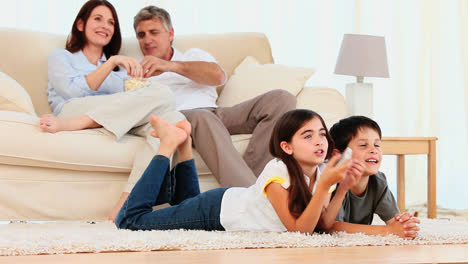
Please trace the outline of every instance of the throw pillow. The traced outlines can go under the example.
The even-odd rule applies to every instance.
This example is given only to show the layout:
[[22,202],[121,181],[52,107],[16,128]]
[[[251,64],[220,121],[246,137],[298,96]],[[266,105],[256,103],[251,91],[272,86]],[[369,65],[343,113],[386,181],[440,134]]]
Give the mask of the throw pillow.
[[14,111],[18,112],[22,112],[34,115],[36,115],[30,96],[20,84],[6,74],[0,71],[0,110]]
[[224,107],[229,107],[255,97],[266,92],[276,89],[282,89],[288,91],[294,95],[298,94],[304,86],[305,83],[310,77],[314,73],[314,69],[292,67],[275,64],[261,64],[254,58],[248,55],[244,60],[234,71],[234,73],[227,82],[218,99],[217,104]]

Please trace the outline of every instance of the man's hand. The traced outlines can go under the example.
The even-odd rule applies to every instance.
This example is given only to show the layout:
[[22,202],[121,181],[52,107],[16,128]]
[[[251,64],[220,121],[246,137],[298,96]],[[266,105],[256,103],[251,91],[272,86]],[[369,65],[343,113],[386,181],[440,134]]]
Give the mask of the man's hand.
[[170,71],[170,63],[172,62],[158,58],[154,56],[145,56],[141,64],[144,74],[144,78],[148,78],[149,77],[158,75],[165,72]]

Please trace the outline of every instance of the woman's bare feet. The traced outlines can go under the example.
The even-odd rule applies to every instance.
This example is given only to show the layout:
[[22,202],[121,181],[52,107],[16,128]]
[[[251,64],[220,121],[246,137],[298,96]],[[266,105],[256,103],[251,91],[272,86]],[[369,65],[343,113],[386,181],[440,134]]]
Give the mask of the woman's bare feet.
[[63,127],[62,123],[63,123],[61,119],[51,114],[46,114],[41,117],[40,122],[39,124],[42,131],[45,132],[54,133],[63,130],[62,127]]
[[90,128],[96,128],[101,126],[89,117],[86,115],[64,119],[59,118],[51,114],[47,114],[42,116],[40,120],[39,125],[42,131],[51,133],[55,133],[61,131],[73,131],[85,129]]

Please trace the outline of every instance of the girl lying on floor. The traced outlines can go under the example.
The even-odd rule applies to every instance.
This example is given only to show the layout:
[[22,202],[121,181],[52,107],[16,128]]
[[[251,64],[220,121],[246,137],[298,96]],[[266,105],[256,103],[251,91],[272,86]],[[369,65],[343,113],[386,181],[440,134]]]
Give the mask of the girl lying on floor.
[[[298,231],[302,233],[311,233],[317,228],[321,214],[328,214],[326,208],[335,185],[346,177],[358,177],[363,173],[364,167],[359,161],[348,161],[336,166],[340,154],[334,155],[326,165],[324,161],[330,157],[334,146],[322,117],[313,111],[297,109],[287,112],[278,121],[273,131],[270,141],[270,152],[275,158],[267,164],[254,185],[247,188],[236,187],[228,188],[218,188],[200,194],[198,179],[191,148],[190,125],[187,121],[182,121],[174,125],[167,123],[159,117],[150,116],[150,122],[154,129],[152,136],[159,137],[161,141],[159,150],[134,188],[117,216],[115,223],[118,228],[136,230],[197,229],[201,230],[252,231]],[[170,171],[169,157],[177,149],[180,162]],[[172,206],[154,211],[151,207],[169,202]]]

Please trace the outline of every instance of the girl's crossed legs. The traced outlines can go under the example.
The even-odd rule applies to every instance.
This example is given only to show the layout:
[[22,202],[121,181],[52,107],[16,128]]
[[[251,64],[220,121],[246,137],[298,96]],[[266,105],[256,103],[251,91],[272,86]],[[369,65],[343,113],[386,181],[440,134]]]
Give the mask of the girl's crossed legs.
[[[182,121],[174,125],[167,123],[159,117],[150,116],[150,122],[155,131],[150,132],[152,136],[159,137],[161,142],[159,150],[130,194],[116,218],[116,226],[123,229],[142,230],[189,229],[214,230],[224,230],[219,220],[221,201],[226,188],[220,188],[200,194],[198,179],[192,152],[190,133],[191,127],[187,121]],[[180,162],[170,171],[169,157],[177,148]],[[173,206],[152,212],[152,206],[168,202]]]

